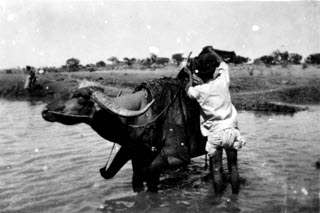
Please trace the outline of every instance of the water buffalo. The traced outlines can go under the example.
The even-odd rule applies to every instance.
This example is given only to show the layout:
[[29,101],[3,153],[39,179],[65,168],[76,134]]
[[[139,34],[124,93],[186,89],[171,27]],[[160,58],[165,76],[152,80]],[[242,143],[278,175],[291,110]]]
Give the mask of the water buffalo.
[[[133,171],[132,184],[133,190],[138,192],[144,190],[144,182],[146,182],[148,190],[154,192],[158,190],[159,179],[160,175],[164,170],[184,165],[189,163],[191,158],[205,154],[205,138],[201,136],[200,127],[200,111],[199,106],[196,101],[189,99],[184,88],[188,80],[186,78],[183,69],[176,78],[164,78],[143,82],[134,89],[133,93],[113,98],[108,97],[104,92],[103,87],[92,86],[81,88],[59,98],[46,106],[42,111],[42,115],[45,120],[51,122],[58,122],[67,125],[72,125],[82,123],[87,124],[102,137],[109,141],[119,144],[121,147],[110,166],[100,170],[102,176],[107,179],[112,178],[122,167],[125,163],[131,159]],[[188,66],[194,73],[196,69],[201,70],[201,66],[205,61],[200,54]],[[212,60],[212,57],[204,57],[208,60]],[[210,54],[206,51],[203,55]]]
[[147,82],[144,82],[135,89],[134,93],[114,98],[111,98],[105,95],[101,87],[91,86],[78,89],[69,94],[63,96],[49,104],[42,110],[42,115],[45,120],[51,122],[58,122],[67,125],[72,125],[80,123],[84,123],[90,125],[94,131],[107,140],[122,145],[108,169],[101,169],[101,175],[106,179],[111,178],[116,174],[127,161],[131,159],[133,170],[132,186],[134,191],[138,191],[143,190],[143,183],[145,180],[149,191],[157,191],[160,173],[166,169],[183,165],[189,163],[190,158],[205,154],[205,140],[201,135],[199,129],[199,112],[198,105],[187,97],[186,93],[183,87],[183,82],[177,79],[169,78],[164,78]]

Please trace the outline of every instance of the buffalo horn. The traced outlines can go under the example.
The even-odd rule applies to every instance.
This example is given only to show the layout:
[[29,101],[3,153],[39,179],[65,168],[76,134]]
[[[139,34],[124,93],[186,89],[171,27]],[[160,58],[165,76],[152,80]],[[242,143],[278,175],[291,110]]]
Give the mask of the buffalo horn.
[[145,113],[150,107],[153,104],[154,100],[153,100],[146,106],[143,109],[139,110],[130,110],[123,107],[114,102],[113,100],[106,95],[101,92],[97,91],[92,94],[92,98],[98,105],[104,109],[116,114],[122,117],[132,117],[139,116]]

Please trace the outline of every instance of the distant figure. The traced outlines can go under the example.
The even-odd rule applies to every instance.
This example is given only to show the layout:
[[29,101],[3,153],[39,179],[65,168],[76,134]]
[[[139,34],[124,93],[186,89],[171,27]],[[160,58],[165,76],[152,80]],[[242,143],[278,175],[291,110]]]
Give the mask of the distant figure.
[[254,70],[253,64],[252,66],[251,64],[248,68],[249,75],[252,76],[253,76]]
[[29,90],[34,89],[36,81],[36,73],[34,68],[30,66],[26,66],[27,73],[29,74],[26,81],[25,85],[25,89]]

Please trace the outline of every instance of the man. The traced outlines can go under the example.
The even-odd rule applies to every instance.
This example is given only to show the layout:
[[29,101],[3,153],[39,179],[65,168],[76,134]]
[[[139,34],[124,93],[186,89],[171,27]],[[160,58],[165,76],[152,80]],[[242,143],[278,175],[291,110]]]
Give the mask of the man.
[[35,85],[36,81],[36,76],[35,69],[30,66],[26,66],[27,71],[29,75],[28,78],[29,76],[29,84],[27,85],[27,89],[33,89]]
[[[200,53],[197,63],[203,66],[199,69],[194,71],[198,77],[202,79],[204,83],[196,86],[192,87],[193,79],[192,73],[189,69],[185,69],[189,76],[189,82],[186,89],[189,97],[196,100],[199,104],[201,109],[200,116],[201,132],[203,136],[207,137],[206,150],[210,158],[210,165],[212,166],[214,189],[217,195],[222,195],[222,161],[223,147],[227,153],[228,167],[230,173],[232,190],[233,194],[238,194],[239,190],[239,177],[237,165],[237,150],[239,150],[246,144],[238,128],[237,112],[231,101],[229,89],[230,78],[229,77],[229,67],[215,51],[211,46],[208,46],[203,49],[202,54]],[[217,75],[213,75],[217,67]],[[199,59],[204,61],[199,63]]]

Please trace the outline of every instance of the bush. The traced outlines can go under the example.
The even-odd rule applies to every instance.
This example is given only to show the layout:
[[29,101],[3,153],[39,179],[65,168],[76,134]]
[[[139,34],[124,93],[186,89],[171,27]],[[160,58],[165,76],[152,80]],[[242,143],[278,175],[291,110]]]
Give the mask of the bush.
[[241,64],[246,63],[250,61],[250,58],[241,56],[239,55],[240,56],[236,56],[234,60],[234,64]]
[[106,65],[107,64],[103,61],[100,61],[96,63],[96,66],[99,67],[105,67]]
[[301,64],[302,56],[299,54],[295,53],[291,53],[290,52],[289,57],[290,64]]
[[131,59],[127,57],[126,57],[123,59],[126,64],[130,67],[136,62],[136,58],[131,58]]
[[178,67],[183,60],[184,60],[183,55],[182,53],[177,53],[172,55],[172,59],[177,65]]
[[305,60],[305,63],[308,64],[320,64],[320,53],[317,53],[309,55]]
[[278,50],[275,51],[271,53],[273,54],[269,55],[265,55],[255,60],[259,60],[261,61],[268,66],[273,65],[281,65],[284,67],[288,67],[289,64],[299,64],[301,63],[302,57],[300,54],[294,53],[290,53],[287,51],[282,52]]
[[70,72],[75,72],[80,70],[80,60],[75,58],[71,58],[67,60],[66,63],[67,70]]

